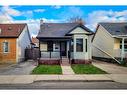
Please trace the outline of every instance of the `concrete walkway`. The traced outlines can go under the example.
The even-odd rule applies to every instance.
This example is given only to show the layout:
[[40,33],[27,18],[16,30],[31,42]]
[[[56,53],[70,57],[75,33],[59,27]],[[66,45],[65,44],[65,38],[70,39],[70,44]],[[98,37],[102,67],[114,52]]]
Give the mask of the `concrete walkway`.
[[0,71],[0,75],[29,75],[31,72],[36,66],[35,62],[36,63],[37,62],[31,61],[28,61],[24,62],[10,66],[5,68],[1,68]]
[[127,67],[123,67],[116,64],[110,63],[99,61],[95,61],[94,60],[93,65],[109,73],[110,74],[127,74]]
[[70,63],[69,65],[69,60],[65,58],[62,58],[62,61],[61,66],[63,75],[71,75],[75,74],[72,69]]

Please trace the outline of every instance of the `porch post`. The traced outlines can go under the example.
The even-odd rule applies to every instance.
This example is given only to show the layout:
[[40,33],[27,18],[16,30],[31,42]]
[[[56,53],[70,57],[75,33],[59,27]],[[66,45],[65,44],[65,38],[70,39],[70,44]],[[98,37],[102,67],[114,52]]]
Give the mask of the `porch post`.
[[69,58],[71,58],[71,38],[69,41]]
[[40,38],[39,40],[39,58],[41,58],[41,54],[40,43]]
[[124,39],[126,38],[122,38],[122,46],[121,57],[121,61],[123,61],[124,55]]

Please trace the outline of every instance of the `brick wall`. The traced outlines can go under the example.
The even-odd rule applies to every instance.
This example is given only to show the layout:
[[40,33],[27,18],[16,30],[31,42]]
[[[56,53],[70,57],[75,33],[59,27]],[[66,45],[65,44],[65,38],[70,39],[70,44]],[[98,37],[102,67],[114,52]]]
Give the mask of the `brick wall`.
[[[16,63],[16,38],[0,38],[0,63]],[[9,52],[8,53],[4,53],[3,50],[3,43],[6,39],[7,42],[9,42]]]

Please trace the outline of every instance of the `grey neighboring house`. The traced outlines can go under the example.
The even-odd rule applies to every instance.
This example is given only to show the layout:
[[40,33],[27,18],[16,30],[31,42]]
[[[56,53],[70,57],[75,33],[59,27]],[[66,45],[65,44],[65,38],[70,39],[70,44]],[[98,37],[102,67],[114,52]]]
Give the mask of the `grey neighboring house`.
[[[117,59],[120,59],[121,61],[125,58],[127,57],[127,22],[106,22],[102,23],[99,23],[97,27],[96,32],[93,38],[93,45],[96,46],[102,50],[106,52],[113,57]],[[94,58],[107,59],[107,58],[109,59],[112,57],[108,56],[99,50],[97,48],[93,47],[92,54]]]
[[[64,58],[68,59],[70,62],[75,63],[90,63],[91,61],[91,40],[93,32],[83,25],[76,23],[42,23],[40,26],[40,31],[37,36],[37,39],[39,39],[40,58],[40,63],[46,63],[46,62],[51,64],[58,63],[59,65],[60,60]],[[56,62],[56,60],[59,60],[59,62]]]

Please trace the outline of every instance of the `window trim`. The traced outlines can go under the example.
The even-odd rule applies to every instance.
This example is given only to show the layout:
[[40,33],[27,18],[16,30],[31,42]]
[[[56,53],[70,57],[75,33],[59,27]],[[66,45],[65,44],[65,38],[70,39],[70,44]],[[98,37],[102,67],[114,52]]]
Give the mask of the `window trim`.
[[[125,48],[127,45],[127,41],[124,41],[124,50],[127,51],[127,48]],[[122,49],[122,41],[120,41],[120,44],[119,49]]]
[[[76,38],[76,52],[83,52],[84,51],[83,48],[83,38]],[[80,51],[77,50],[77,40],[82,40],[82,50]]]
[[[3,53],[7,53],[9,53],[10,49],[9,46],[9,42],[5,41],[3,43]],[[8,51],[6,52],[5,51],[4,43],[8,42],[6,43],[8,43]]]
[[88,41],[89,40],[85,39],[85,52],[88,52]]

